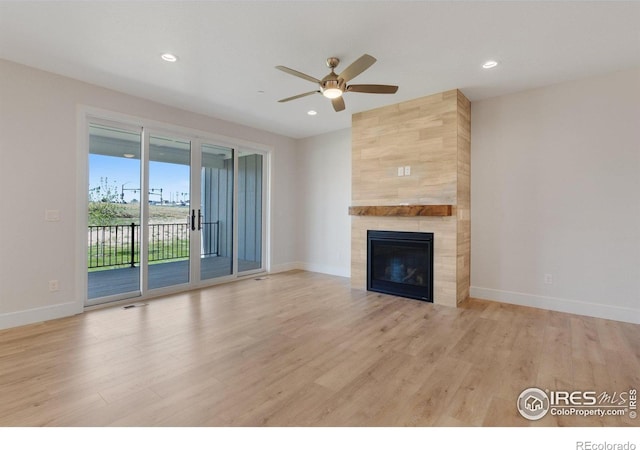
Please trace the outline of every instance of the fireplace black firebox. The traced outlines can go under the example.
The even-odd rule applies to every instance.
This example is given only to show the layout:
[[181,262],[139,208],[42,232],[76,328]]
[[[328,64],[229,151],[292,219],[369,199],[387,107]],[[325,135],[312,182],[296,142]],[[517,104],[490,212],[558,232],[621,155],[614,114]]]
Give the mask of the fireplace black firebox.
[[367,235],[367,290],[426,301],[433,302],[433,233],[382,231],[368,230]]

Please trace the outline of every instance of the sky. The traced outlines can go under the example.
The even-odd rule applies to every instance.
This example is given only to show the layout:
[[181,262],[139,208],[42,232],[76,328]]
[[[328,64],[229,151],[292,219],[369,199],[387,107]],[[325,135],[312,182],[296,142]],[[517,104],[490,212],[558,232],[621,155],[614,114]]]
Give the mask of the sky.
[[[109,186],[116,189],[119,200],[124,189],[124,201],[128,203],[135,199],[140,201],[140,191],[135,192],[126,189],[140,189],[140,160],[93,154],[89,154],[90,171],[89,180],[89,190],[94,189],[102,184],[101,179],[106,179]],[[149,169],[149,190],[155,189],[156,194],[161,188],[163,200],[188,200],[190,176],[189,167],[185,165],[151,161]],[[149,196],[149,201],[160,201],[160,196],[153,194]]]

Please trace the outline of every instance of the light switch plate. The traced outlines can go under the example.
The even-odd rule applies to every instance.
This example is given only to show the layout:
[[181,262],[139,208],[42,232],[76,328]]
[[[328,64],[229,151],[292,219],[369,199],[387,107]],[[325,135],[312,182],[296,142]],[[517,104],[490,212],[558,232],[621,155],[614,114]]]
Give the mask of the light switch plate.
[[60,221],[60,214],[59,210],[46,210],[45,213],[45,221],[51,222],[55,222]]
[[402,167],[398,167],[398,168],[397,172],[398,176],[404,176],[404,168]]

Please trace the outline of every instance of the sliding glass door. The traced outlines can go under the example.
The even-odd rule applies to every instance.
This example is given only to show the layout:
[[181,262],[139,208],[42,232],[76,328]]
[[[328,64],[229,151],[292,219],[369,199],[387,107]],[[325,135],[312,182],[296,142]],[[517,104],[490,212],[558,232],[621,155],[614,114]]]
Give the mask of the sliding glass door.
[[89,124],[88,285],[88,305],[202,286],[264,270],[265,154],[245,148],[238,149],[193,136],[179,136],[169,132],[114,125],[97,122]]
[[141,165],[142,130],[134,127],[127,128],[92,123],[89,127],[88,226],[86,238],[87,242],[88,297],[89,301],[102,298],[115,300],[141,295],[140,274],[139,243],[141,216]]
[[189,283],[190,279],[190,194],[191,144],[189,140],[164,135],[150,134],[149,139],[148,185],[146,202],[148,206],[147,225],[147,244],[148,290]]
[[263,263],[263,155],[250,151],[241,151],[238,160],[238,272],[249,272],[262,269]]
[[207,280],[233,275],[234,259],[233,247],[234,235],[234,169],[234,149],[205,143],[201,147],[201,190],[199,216],[201,220],[199,226],[201,242],[200,261],[200,280]]

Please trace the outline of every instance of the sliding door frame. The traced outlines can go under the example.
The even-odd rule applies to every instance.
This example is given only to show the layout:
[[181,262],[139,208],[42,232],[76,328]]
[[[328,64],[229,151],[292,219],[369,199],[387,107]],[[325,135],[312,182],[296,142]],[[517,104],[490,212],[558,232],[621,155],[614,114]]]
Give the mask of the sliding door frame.
[[[141,184],[143,183],[145,169],[143,160],[144,156],[144,131],[143,127],[136,124],[121,122],[103,118],[91,117],[86,122],[82,128],[85,134],[84,163],[85,170],[82,177],[79,174],[78,178],[83,178],[83,183],[82,190],[84,195],[83,197],[82,208],[80,208],[80,202],[78,202],[79,209],[84,220],[81,230],[87,230],[88,226],[88,212],[87,189],[89,182],[90,167],[89,163],[90,147],[90,129],[91,125],[97,125],[134,133],[139,134],[140,138],[140,171],[139,173]],[[99,301],[92,304],[88,298],[88,280],[86,263],[88,251],[88,245],[86,235],[86,234],[79,233],[84,237],[83,244],[84,246],[82,256],[79,260],[83,267],[83,284],[85,297],[83,301],[85,306],[93,306],[97,304],[112,303],[123,300],[129,300],[141,297],[143,295],[145,288],[142,283],[143,279],[140,275],[137,291],[128,291],[101,297]],[[141,202],[138,214],[138,218],[143,224],[144,216],[144,206]],[[145,232],[144,227],[140,226],[139,233]],[[139,239],[143,238],[141,234]],[[140,269],[142,272],[142,265]]]
[[[78,281],[76,287],[83,300],[84,310],[114,305],[215,285],[270,271],[271,251],[270,201],[271,183],[270,171],[273,148],[267,145],[142,118],[82,105],[78,109],[78,158],[77,173],[78,185],[76,226],[78,230],[76,268]],[[88,286],[86,260],[87,250],[86,232],[88,224],[88,211],[87,190],[89,175],[89,127],[92,123],[106,125],[116,128],[141,132],[142,143],[140,162],[141,166],[141,192],[148,192],[149,184],[149,138],[151,134],[157,134],[186,139],[191,143],[190,209],[198,209],[201,195],[200,187],[201,177],[201,144],[213,144],[233,148],[234,157],[233,208],[233,274],[226,276],[204,280],[200,280],[200,251],[194,252],[200,241],[201,237],[194,238],[197,233],[190,234],[190,281],[185,284],[149,290],[147,285],[148,279],[148,256],[146,246],[141,246],[140,257],[140,295],[126,298],[119,296],[105,297],[94,303],[89,303],[87,291]],[[238,273],[238,158],[241,150],[250,151],[263,156],[262,181],[262,259],[260,269]],[[149,217],[149,204],[141,194],[141,204],[140,218],[141,224],[147,224]],[[145,226],[140,226],[140,243],[148,241],[148,232]]]

